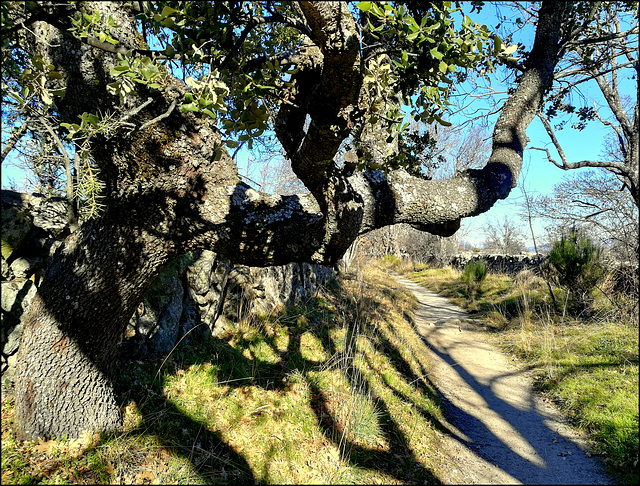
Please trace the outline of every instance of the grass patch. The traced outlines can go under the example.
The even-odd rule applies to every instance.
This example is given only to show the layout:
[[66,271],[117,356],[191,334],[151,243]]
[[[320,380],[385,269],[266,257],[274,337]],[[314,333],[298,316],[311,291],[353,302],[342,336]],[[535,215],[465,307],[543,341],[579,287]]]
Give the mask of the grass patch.
[[199,484],[253,482],[274,483],[374,483],[397,484],[447,482],[447,473],[456,467],[455,460],[441,453],[442,414],[433,385],[428,378],[429,365],[426,346],[410,325],[416,302],[412,295],[394,288],[386,271],[371,265],[363,265],[354,271],[365,278],[348,278],[334,282],[317,297],[271,316],[252,316],[216,338],[179,346],[171,355],[120,364],[116,387],[121,398],[124,426],[110,434],[92,435],[80,444],[58,441],[19,443],[10,437],[13,411],[12,400],[2,397],[2,482],[26,484],[130,484]]
[[[421,285],[446,297],[472,313],[474,318],[483,320],[494,332],[490,334],[491,340],[506,352],[515,355],[525,364],[534,368],[537,389],[554,400],[567,415],[575,426],[587,433],[594,443],[595,451],[605,457],[611,471],[622,484],[638,484],[638,468],[638,335],[637,310],[626,304],[627,297],[594,292],[594,313],[587,319],[568,318],[564,311],[554,312],[545,282],[529,272],[522,272],[514,277],[488,274],[474,300],[469,299],[460,272],[450,268],[438,269],[423,269],[406,275]],[[557,288],[553,291],[559,303],[567,301],[566,293]]]

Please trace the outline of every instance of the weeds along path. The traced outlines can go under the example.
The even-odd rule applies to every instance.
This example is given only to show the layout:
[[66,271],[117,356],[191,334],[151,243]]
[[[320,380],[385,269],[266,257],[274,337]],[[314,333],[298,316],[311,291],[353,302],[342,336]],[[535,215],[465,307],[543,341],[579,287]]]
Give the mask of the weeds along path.
[[485,484],[611,484],[598,459],[584,452],[585,446],[577,434],[566,425],[560,413],[542,400],[532,389],[532,382],[525,371],[517,369],[504,354],[487,342],[479,323],[470,319],[467,313],[444,298],[398,275],[397,280],[417,297],[419,305],[416,311],[415,326],[428,345],[433,366],[431,378],[441,392],[446,415],[450,423],[451,436],[446,443],[459,466],[458,477],[447,478],[447,482]]

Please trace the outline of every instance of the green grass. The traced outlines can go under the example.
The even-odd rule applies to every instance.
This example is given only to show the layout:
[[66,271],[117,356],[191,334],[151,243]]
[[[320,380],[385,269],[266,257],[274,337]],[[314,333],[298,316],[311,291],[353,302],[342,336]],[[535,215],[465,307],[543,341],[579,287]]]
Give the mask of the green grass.
[[[446,267],[445,269],[424,269],[406,275],[418,283],[449,298],[454,302],[472,312],[475,318],[483,320],[493,332],[489,335],[493,342],[534,370],[537,389],[555,401],[577,427],[586,432],[593,441],[596,452],[604,456],[611,471],[622,484],[638,483],[638,338],[637,313],[629,312],[634,307],[611,304],[626,301],[622,295],[596,295],[595,307],[597,311],[588,321],[568,318],[567,313],[554,311],[546,286],[542,280],[530,274],[521,274],[513,278],[503,275],[488,275],[475,299],[470,300],[459,272]],[[564,302],[566,295],[559,289],[554,289],[557,301]]]
[[12,401],[2,397],[2,435],[3,443],[2,483],[79,484],[112,483],[212,484],[229,482],[395,484],[447,482],[449,472],[456,468],[455,459],[442,454],[443,417],[433,384],[428,379],[429,364],[425,345],[411,325],[411,315],[417,303],[411,294],[395,289],[384,270],[365,264],[356,273],[365,277],[332,282],[318,297],[270,316],[253,316],[218,337],[180,346],[170,355],[121,364],[116,384],[124,415],[124,426],[114,433],[93,435],[81,443],[59,441],[18,443],[10,437],[13,414]]

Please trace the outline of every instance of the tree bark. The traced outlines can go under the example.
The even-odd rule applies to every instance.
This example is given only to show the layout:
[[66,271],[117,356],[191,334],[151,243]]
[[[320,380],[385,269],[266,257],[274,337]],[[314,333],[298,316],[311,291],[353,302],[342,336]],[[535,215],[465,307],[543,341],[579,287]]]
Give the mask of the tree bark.
[[[450,181],[427,181],[410,176],[404,171],[351,173],[336,166],[335,153],[358,117],[361,82],[359,44],[354,20],[343,6],[300,4],[318,45],[308,56],[299,76],[299,109],[283,104],[277,122],[279,136],[295,170],[314,196],[275,196],[259,193],[240,181],[235,164],[225,152],[220,158],[213,157],[221,142],[213,121],[170,109],[187,89],[176,79],[140,111],[149,96],[143,89],[124,106],[105,92],[109,69],[114,63],[114,55],[81,43],[42,21],[34,24],[30,50],[62,69],[68,89],[58,108],[62,116],[73,123],[82,112],[136,113],[126,120],[141,128],[132,134],[94,140],[94,158],[107,182],[106,213],[85,223],[65,241],[26,315],[18,360],[16,395],[16,431],[20,439],[80,434],[83,430],[109,430],[120,425],[118,404],[111,385],[113,366],[127,322],[156,275],[173,257],[191,249],[208,248],[238,263],[261,266],[303,261],[334,265],[360,233],[404,221],[434,234],[451,235],[459,227],[460,219],[486,211],[500,198],[505,198],[517,180],[527,139],[524,131],[539,108],[557,61],[560,26],[567,5],[562,2],[544,3],[529,66],[503,110],[495,129],[493,152],[485,169],[471,170]],[[139,44],[133,22],[119,4],[98,2],[82,4],[114,17],[119,27],[111,30],[125,48]],[[306,115],[312,117],[308,130],[302,130]],[[69,16],[66,4],[58,17]],[[304,76],[311,71],[321,76]]]
[[71,236],[57,256],[57,261],[49,269],[37,294],[24,319],[24,330],[17,363],[16,398],[16,434],[19,439],[68,435],[75,438],[84,430],[110,430],[120,425],[120,411],[110,383],[119,345],[129,319],[161,264],[173,254],[172,246],[157,237],[124,229],[117,223],[119,215],[111,211],[92,224],[84,225],[78,234]]

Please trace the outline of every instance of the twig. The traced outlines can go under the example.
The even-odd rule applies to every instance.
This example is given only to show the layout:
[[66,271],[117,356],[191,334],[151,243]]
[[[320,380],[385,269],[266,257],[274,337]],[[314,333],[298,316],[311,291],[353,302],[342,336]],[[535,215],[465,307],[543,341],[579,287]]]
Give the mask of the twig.
[[126,120],[140,112],[143,109],[150,104],[153,100],[153,98],[149,97],[146,101],[139,106],[133,109],[127,113],[121,118],[118,121],[118,123],[122,123]]
[[31,115],[25,119],[23,123],[18,130],[12,132],[4,147],[2,151],[1,160],[3,162],[8,154],[22,137],[27,131],[28,125],[32,118]]
[[151,120],[146,122],[141,126],[137,130],[142,130],[152,125],[169,116],[175,108],[176,104],[176,100],[173,100],[168,110],[164,113]]

